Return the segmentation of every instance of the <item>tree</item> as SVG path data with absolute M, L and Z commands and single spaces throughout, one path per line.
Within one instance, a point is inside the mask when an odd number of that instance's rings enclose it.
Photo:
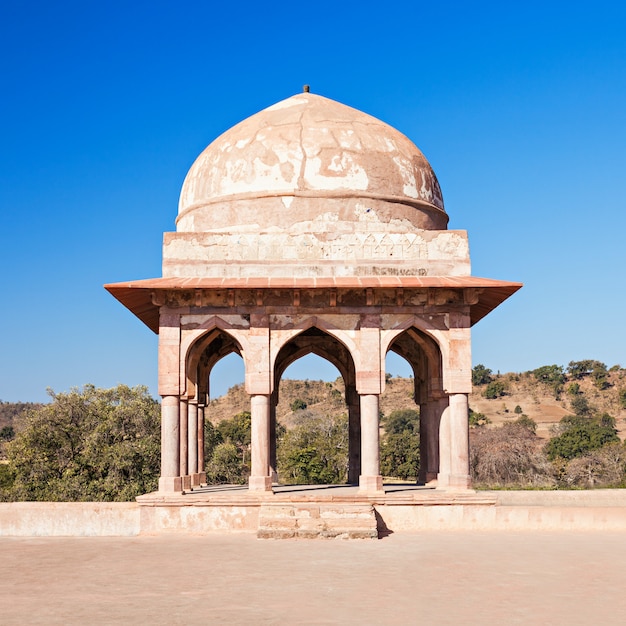
M 7 452 L 10 470 L 14 476 L 10 492 L 5 494 L 6 499 L 25 500 L 74 501 L 125 501 L 156 488 L 160 465 L 160 404 L 150 397 L 146 387 L 130 388 L 124 385 L 109 389 L 100 389 L 88 384 L 83 389 L 74 389 L 67 393 L 56 393 L 49 389 L 52 402 L 22 415 L 15 439 L 9 443 Z
M 242 411 L 231 418 L 222 420 L 215 427 L 207 420 L 205 424 L 205 465 L 207 476 L 207 481 L 212 484 L 243 484 L 250 474 L 251 415 L 250 411 Z
M 534 434 L 536 434 L 537 427 L 537 423 L 531 418 L 527 415 L 522 413 L 513 423 L 522 426 L 530 431 Z
M 8 441 L 12 440 L 15 436 L 15 431 L 13 426 L 6 426 L 0 429 L 0 441 Z
M 554 365 L 547 366 L 543 366 L 534 370 L 531 372 L 537 380 L 541 382 L 552 389 L 556 399 L 558 399 L 562 390 L 565 379 L 564 371 L 562 366 Z
M 497 428 L 472 430 L 470 437 L 470 471 L 473 480 L 478 484 L 493 486 L 551 486 L 553 482 L 550 465 L 539 447 L 537 438 L 531 426 L 520 419 Z
M 230 442 L 240 449 L 248 448 L 251 442 L 251 413 L 248 411 L 242 411 L 234 416 L 230 419 L 226 419 L 219 422 L 216 428 L 223 442 Z
M 570 377 L 576 380 L 582 379 L 587 375 L 591 373 L 595 361 L 587 359 L 588 360 L 574 361 L 570 361 L 567 367 L 567 371 Z
M 502 396 L 506 395 L 506 384 L 502 381 L 492 381 L 487 385 L 483 394 L 485 398 L 490 399 L 495 399 Z
M 579 383 L 575 382 L 568 384 L 567 392 L 569 395 L 574 396 L 578 395 L 582 392 L 581 391 Z
M 567 487 L 577 487 L 590 488 L 603 486 L 608 487 L 620 487 L 624 485 L 626 461 L 626 449 L 622 443 L 611 443 L 593 450 L 573 459 L 564 466 L 559 481 Z
M 381 416 L 381 422 L 386 434 L 400 434 L 407 431 L 414 433 L 419 433 L 419 411 L 412 409 L 400 409 L 392 412 L 387 416 Z
M 597 361 L 595 361 L 592 370 L 591 375 L 594 381 L 594 386 L 600 390 L 607 389 L 610 385 L 608 378 L 608 374 L 607 369 L 605 364 Z
M 602 447 L 607 444 L 620 441 L 615 428 L 614 419 L 608 415 L 604 414 L 596 417 L 566 416 L 560 422 L 562 433 L 550 439 L 546 446 L 546 452 L 549 459 L 553 461 L 558 458 L 569 460 L 583 455 L 588 452 Z
M 230 441 L 217 444 L 206 467 L 207 478 L 208 484 L 244 484 L 247 476 L 242 460 L 241 453 L 235 444 Z
M 296 424 L 291 430 L 284 430 L 279 434 L 277 442 L 278 472 L 283 482 L 294 484 L 338 484 L 347 482 L 348 464 L 348 418 L 346 414 L 334 415 L 322 415 L 305 410 L 299 411 Z
M 479 385 L 488 384 L 492 379 L 491 375 L 493 371 L 481 364 L 477 364 L 472 370 L 472 385 Z
M 408 431 L 400 433 L 393 433 L 385 435 L 381 443 L 380 454 L 380 470 L 382 475 L 390 477 L 395 477 L 404 480 L 412 479 L 416 481 L 419 472 L 420 460 L 420 454 L 419 447 L 420 443 L 419 434 Z
M 597 360 L 585 359 L 587 360 L 575 361 L 570 361 L 567 368 L 568 374 L 575 380 L 581 379 L 588 375 L 597 375 L 602 373 L 606 374 L 607 368 L 605 364 Z
M 385 432 L 381 440 L 380 455 L 381 473 L 385 476 L 395 477 L 405 480 L 410 479 L 417 480 L 420 459 L 419 448 L 420 444 L 419 429 L 419 412 L 413 409 L 403 409 L 394 411 L 381 419 L 381 424 L 384 428 Z
M 585 417 L 590 415 L 591 411 L 591 408 L 586 398 L 581 395 L 577 395 L 572 398 L 570 402 L 571 408 L 576 415 Z
M 294 412 L 301 410 L 303 410 L 307 408 L 307 403 L 303 400 L 298 398 L 291 402 L 290 407 L 291 411 Z
M 492 422 L 485 414 L 475 411 L 469 406 L 469 427 L 474 428 L 483 426 Z

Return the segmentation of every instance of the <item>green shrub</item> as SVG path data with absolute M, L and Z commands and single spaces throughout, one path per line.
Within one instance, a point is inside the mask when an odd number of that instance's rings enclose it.
M 507 388 L 504 382 L 497 380 L 489 383 L 483 392 L 483 396 L 488 399 L 495 399 L 502 396 L 506 395 L 506 390 Z
M 306 409 L 308 405 L 307 404 L 304 400 L 297 398 L 299 399 L 295 399 L 290 405 L 290 408 L 292 412 L 300 411 Z
M 477 364 L 472 370 L 472 384 L 477 386 L 490 383 L 492 379 L 491 375 L 493 371 L 481 364 Z
M 607 415 L 597 417 L 565 416 L 560 423 L 564 430 L 561 434 L 550 439 L 546 446 L 546 452 L 550 461 L 558 458 L 569 460 L 583 455 L 588 452 L 602 447 L 607 444 L 620 441 L 615 428 L 613 418 Z
M 482 413 L 477 412 L 473 411 L 470 406 L 469 411 L 469 426 L 472 428 L 483 426 L 492 422 L 487 416 Z

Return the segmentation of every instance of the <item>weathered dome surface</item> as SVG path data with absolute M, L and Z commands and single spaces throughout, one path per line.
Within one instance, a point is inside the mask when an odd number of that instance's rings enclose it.
M 180 197 L 177 232 L 188 232 L 302 230 L 315 231 L 318 225 L 331 223 L 339 231 L 349 230 L 350 224 L 365 221 L 386 222 L 403 222 L 410 227 L 438 230 L 446 229 L 448 219 L 438 181 L 426 158 L 408 138 L 386 123 L 350 107 L 318 95 L 302 93 L 282 101 L 246 119 L 221 135 L 202 152 L 189 171 L 183 185 Z

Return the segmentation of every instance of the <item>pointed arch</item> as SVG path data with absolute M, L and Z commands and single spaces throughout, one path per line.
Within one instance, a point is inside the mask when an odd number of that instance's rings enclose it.
M 346 331 L 335 326 L 322 317 L 315 316 L 311 316 L 299 321 L 294 328 L 277 330 L 273 329 L 271 333 L 270 354 L 270 367 L 275 371 L 277 359 L 279 354 L 284 347 L 291 342 L 298 336 L 314 328 L 332 337 L 348 351 L 353 362 L 356 351 L 356 345 L 354 339 L 350 337 Z M 339 366 L 333 363 L 340 370 Z
M 314 354 L 328 361 L 336 367 L 343 379 L 345 391 L 344 399 L 347 407 L 349 447 L 348 452 L 348 482 L 352 484 L 358 483 L 361 467 L 360 454 L 361 442 L 359 397 L 356 391 L 356 368 L 353 356 L 348 347 L 335 335 L 340 333 L 332 332 L 314 316 L 303 322 L 287 341 L 283 341 L 273 360 L 274 389 L 271 400 L 272 415 L 270 428 L 271 448 L 270 454 L 272 467 L 276 468 L 276 407 L 279 401 L 280 382 L 285 371 L 292 363 L 309 354 Z
M 234 329 L 231 324 L 217 316 L 212 316 L 197 328 L 185 333 L 181 342 L 181 370 L 180 375 L 182 395 L 189 397 L 196 397 L 203 393 L 208 393 L 208 377 L 213 366 L 223 357 L 233 352 L 245 359 L 245 351 L 243 347 L 247 344 L 245 334 L 239 329 Z

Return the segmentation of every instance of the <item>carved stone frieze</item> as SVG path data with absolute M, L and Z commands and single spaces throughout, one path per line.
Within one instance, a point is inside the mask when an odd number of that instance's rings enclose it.
M 479 290 L 448 289 L 444 288 L 378 288 L 336 288 L 299 288 L 295 289 L 281 288 L 271 289 L 168 289 L 152 292 L 152 304 L 176 309 L 197 310 L 252 309 L 265 307 L 287 309 L 312 309 L 316 310 L 330 308 L 346 309 L 368 307 L 378 307 L 413 310 L 428 310 L 439 307 L 464 307 L 477 302 L 480 294 Z

